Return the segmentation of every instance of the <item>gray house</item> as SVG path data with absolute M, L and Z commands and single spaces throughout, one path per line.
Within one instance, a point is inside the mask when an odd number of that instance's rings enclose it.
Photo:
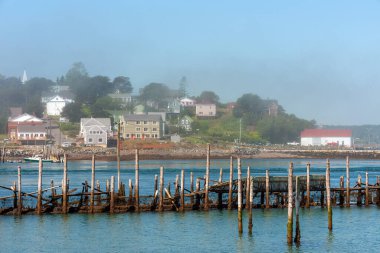
M 111 126 L 111 122 L 109 118 L 83 118 L 81 119 L 80 128 L 80 137 L 83 138 L 84 142 L 85 145 L 102 146 L 106 147 L 107 145 L 107 140 L 112 134 Z

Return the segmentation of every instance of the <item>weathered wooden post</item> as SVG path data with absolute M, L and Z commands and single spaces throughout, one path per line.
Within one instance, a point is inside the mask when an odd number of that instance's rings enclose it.
M 194 188 L 194 179 L 193 172 L 190 172 L 190 191 L 191 193 L 190 202 L 192 206 L 194 203 L 194 194 L 193 196 Z
M 296 197 L 295 201 L 296 211 L 296 226 L 294 242 L 297 244 L 301 243 L 300 242 L 301 235 L 300 230 L 299 214 L 300 204 L 300 200 L 301 196 L 300 195 L 300 185 L 299 176 L 296 176 Z
M 376 204 L 379 205 L 380 205 L 380 188 L 377 188 L 376 193 L 376 197 L 377 195 L 376 200 Z M 378 175 L 376 178 L 376 186 L 379 187 L 380 185 L 380 178 Z
M 182 168 L 181 173 L 181 194 L 180 207 L 180 211 L 184 211 L 185 207 L 184 191 L 185 185 L 185 178 L 184 171 Z
M 331 232 L 333 224 L 332 223 L 332 213 L 331 198 L 330 181 L 330 163 L 329 159 L 327 159 L 326 174 L 326 196 L 327 200 L 328 218 L 328 228 Z
M 111 180 L 110 193 L 110 210 L 109 210 L 111 214 L 114 213 L 115 203 L 115 180 L 114 176 L 111 176 Z
M 37 205 L 37 214 L 42 214 L 42 169 L 43 167 L 42 158 L 39 158 L 39 162 L 38 177 L 38 188 Z
M 233 184 L 233 157 L 230 157 L 230 169 L 229 186 L 228 203 L 228 209 L 231 210 L 232 208 L 232 200 Z
M 360 206 L 362 205 L 362 189 L 361 191 L 362 183 L 362 179 L 360 174 L 358 175 L 357 184 L 358 188 L 357 201 L 357 205 Z
M 158 188 L 158 176 L 157 173 L 154 177 L 154 190 L 153 195 L 155 199 L 157 194 Z
M 287 242 L 290 246 L 292 244 L 293 238 L 293 163 L 291 162 L 289 166 L 288 173 L 288 213 L 287 232 Z
M 366 183 L 365 194 L 365 206 L 369 206 L 369 181 L 368 183 L 369 179 L 368 176 L 368 172 L 366 172 L 366 180 L 365 185 Z
M 140 211 L 139 198 L 139 153 L 138 149 L 136 149 L 135 158 L 135 211 Z
M 13 190 L 14 199 L 13 200 L 13 207 L 15 211 L 16 209 L 16 214 L 17 212 L 17 208 L 18 208 L 17 206 L 18 202 L 17 198 L 18 200 L 17 188 L 17 184 L 15 180 L 13 183 L 13 187 L 10 188 Z
M 98 193 L 97 198 L 97 205 L 100 206 L 101 206 L 101 200 L 100 187 L 100 183 L 98 179 L 96 182 L 96 188 Z
M 131 205 L 133 204 L 133 186 L 132 179 L 129 179 L 129 193 L 128 204 Z
M 210 167 L 210 144 L 207 144 L 207 150 L 206 167 L 206 173 L 205 190 L 204 208 L 205 211 L 206 209 L 206 212 L 209 208 L 209 185 Z
M 339 200 L 339 204 L 341 207 L 344 206 L 344 178 L 342 175 L 340 178 L 340 189 Z
M 311 168 L 310 162 L 307 163 L 306 180 L 306 208 L 310 208 L 310 166 Z
M 195 206 L 193 206 L 193 210 L 194 209 L 198 210 L 200 206 L 200 193 L 199 195 L 200 187 L 200 178 L 197 178 L 196 181 L 196 188 L 195 193 L 196 191 L 195 198 L 196 196 Z
M 175 195 L 174 193 L 175 196 L 179 195 L 179 176 L 177 173 L 175 181 Z
M 350 207 L 350 163 L 349 156 L 347 156 L 346 159 L 346 207 Z
M 120 125 L 121 123 L 119 119 L 119 122 L 117 124 L 117 150 L 116 148 L 117 154 L 117 184 L 118 193 L 120 190 L 120 186 L 121 182 L 120 175 Z
M 248 211 L 250 204 L 250 168 L 248 165 L 247 169 L 247 173 L 246 184 L 245 188 L 246 186 L 246 203 L 245 207 Z
M 270 207 L 270 183 L 269 170 L 266 170 L 266 209 L 269 209 Z
M 21 168 L 22 167 L 18 166 L 18 195 L 17 202 L 18 200 L 17 205 L 17 214 L 20 215 L 22 214 L 22 192 L 21 175 Z
M 95 156 L 93 153 L 92 160 L 92 170 L 91 183 L 91 187 L 90 204 L 90 210 L 92 214 L 94 211 L 94 205 L 95 197 L 94 199 L 95 181 Z
M 53 203 L 55 200 L 56 190 L 55 189 L 54 182 L 55 181 L 51 180 L 51 185 L 50 183 L 51 189 L 51 197 Z
M 164 197 L 163 193 L 164 189 L 164 168 L 162 165 L 160 168 L 160 182 L 159 199 L 159 210 L 161 213 L 164 209 L 163 210 L 164 201 Z
M 68 205 L 67 192 L 67 156 L 68 155 L 64 154 L 64 163 L 63 174 L 62 191 L 62 213 L 66 214 L 68 210 L 67 203 Z
M 238 230 L 240 235 L 243 231 L 242 220 L 242 189 L 241 166 L 241 162 L 239 157 L 238 160 L 238 197 Z
M 250 175 L 249 190 L 250 188 L 249 199 L 249 213 L 248 230 L 249 234 L 252 234 L 253 223 L 252 216 L 253 197 L 253 185 L 252 178 Z

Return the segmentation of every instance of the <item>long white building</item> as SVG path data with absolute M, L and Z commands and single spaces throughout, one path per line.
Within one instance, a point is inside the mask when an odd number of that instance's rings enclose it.
M 352 147 L 352 131 L 345 129 L 306 129 L 301 132 L 301 146 L 337 146 Z

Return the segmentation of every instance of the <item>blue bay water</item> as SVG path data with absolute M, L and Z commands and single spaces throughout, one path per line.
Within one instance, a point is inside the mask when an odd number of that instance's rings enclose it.
M 300 210 L 301 232 L 301 246 L 287 247 L 286 240 L 287 209 L 273 209 L 267 210 L 253 209 L 253 235 L 247 235 L 247 213 L 243 213 L 244 232 L 240 237 L 237 231 L 237 212 L 224 210 L 201 211 L 190 211 L 183 213 L 170 212 L 160 213 L 155 212 L 115 214 L 93 214 L 45 215 L 41 216 L 25 215 L 21 217 L 7 216 L 0 216 L 0 252 L 185 252 L 347 252 L 375 250 L 380 246 L 377 236 L 380 225 L 380 208 L 373 206 L 367 208 L 353 206 L 349 208 L 333 207 L 333 230 L 330 234 L 327 228 L 327 210 L 319 207 Z M 205 160 L 184 160 L 180 161 L 140 161 L 140 194 L 153 194 L 154 175 L 159 173 L 160 165 L 165 166 L 165 183 L 174 182 L 176 175 L 180 173 L 181 169 L 185 169 L 186 180 L 188 185 L 191 170 L 196 178 L 205 175 Z M 17 178 L 17 166 L 22 166 L 23 182 L 23 190 L 28 192 L 37 190 L 37 164 L 0 164 L 0 186 L 10 186 Z M 287 169 L 290 160 L 285 159 L 265 160 L 243 160 L 244 174 L 248 165 L 254 175 L 265 175 L 265 170 L 269 169 L 272 176 L 287 174 Z M 380 161 L 372 160 L 351 160 L 351 186 L 355 181 L 358 174 L 365 176 L 365 171 L 369 172 L 371 184 L 375 183 L 376 175 L 380 175 Z M 91 161 L 76 161 L 69 163 L 70 188 L 79 188 L 84 180 L 91 180 Z M 317 159 L 308 160 L 294 159 L 295 174 L 305 174 L 306 163 L 310 161 L 312 166 L 311 174 L 324 174 L 326 161 Z M 96 176 L 104 189 L 106 179 L 117 175 L 116 162 L 96 162 Z M 52 178 L 58 185 L 62 178 L 62 164 L 44 164 L 43 183 L 45 187 L 49 185 Z M 332 187 L 337 186 L 340 176 L 345 175 L 345 160 L 331 160 Z M 213 160 L 211 164 L 211 180 L 217 180 L 219 176 L 219 169 L 223 167 L 224 179 L 228 179 L 229 167 L 229 160 Z M 121 179 L 126 183 L 129 178 L 134 180 L 134 162 L 121 162 Z M 8 191 L 0 190 L 1 196 L 10 195 Z

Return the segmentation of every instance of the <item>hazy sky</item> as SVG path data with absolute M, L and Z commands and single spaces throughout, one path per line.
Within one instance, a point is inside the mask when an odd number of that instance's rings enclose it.
M 222 102 L 234 101 L 244 93 L 254 93 L 263 98 L 277 99 L 287 112 L 306 119 L 314 119 L 321 124 L 380 124 L 380 22 L 380 1 L 372 0 L 317 0 L 208 1 L 204 0 L 140 1 L 92 1 L 0 0 L 0 73 L 6 76 L 21 76 L 25 68 L 29 77 L 45 77 L 53 79 L 66 73 L 73 63 L 80 61 L 84 63 L 90 75 L 105 75 L 112 78 L 119 75 L 129 76 L 136 91 L 151 82 L 161 82 L 176 89 L 182 76 L 187 76 L 190 95 L 198 95 L 205 90 L 214 90 L 220 97 Z

